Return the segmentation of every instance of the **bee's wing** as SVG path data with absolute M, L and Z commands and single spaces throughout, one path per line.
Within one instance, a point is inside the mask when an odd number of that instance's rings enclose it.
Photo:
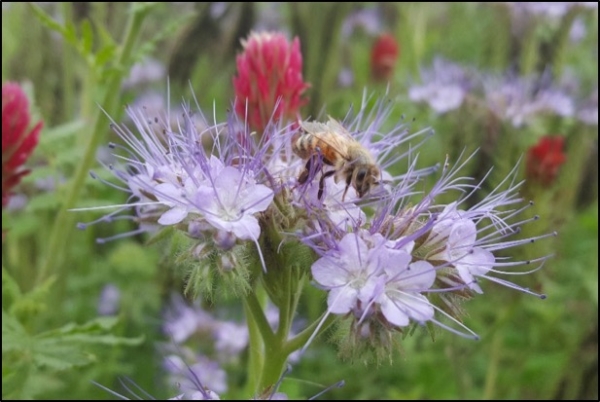
M 329 131 L 331 129 L 325 124 L 320 122 L 312 121 L 313 122 L 305 121 L 301 121 L 300 124 L 301 128 L 305 131 L 312 134 L 316 134 L 316 133 Z
M 340 137 L 353 140 L 347 130 L 337 121 L 330 117 L 330 121 L 327 123 L 323 123 L 314 121 L 312 122 L 304 121 L 300 123 L 302 129 L 309 133 L 313 134 L 334 133 L 340 136 Z M 332 150 L 339 154 L 342 159 L 347 159 L 347 146 L 346 141 L 340 141 L 337 136 L 329 136 L 319 135 L 318 140 L 323 143 L 327 144 Z M 333 121 L 334 125 L 331 124 Z
M 339 121 L 335 119 L 328 115 L 329 119 L 329 120 L 327 124 L 329 130 L 332 130 L 339 134 L 344 136 L 349 139 L 356 141 L 355 139 L 349 132 Z

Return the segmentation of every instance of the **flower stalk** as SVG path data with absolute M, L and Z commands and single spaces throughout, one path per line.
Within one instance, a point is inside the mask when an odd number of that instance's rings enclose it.
M 107 122 L 105 114 L 114 115 L 118 106 L 121 82 L 127 73 L 126 66 L 131 65 L 135 45 L 139 37 L 143 22 L 150 10 L 150 5 L 133 5 L 124 35 L 123 45 L 116 64 L 121 67 L 120 73 L 113 74 L 109 80 L 102 104 L 104 109 L 96 112 L 92 129 L 79 164 L 76 169 L 72 180 L 62 203 L 62 207 L 59 212 L 50 232 L 49 241 L 44 260 L 36 278 L 36 283 L 41 284 L 51 275 L 56 274 L 65 249 L 68 243 L 64 240 L 68 238 L 73 228 L 74 216 L 68 210 L 76 205 L 91 167 L 94 162 L 94 157 L 97 148 L 104 137 Z

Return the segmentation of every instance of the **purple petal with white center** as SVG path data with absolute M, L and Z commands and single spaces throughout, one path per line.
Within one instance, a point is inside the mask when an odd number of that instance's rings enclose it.
M 167 226 L 170 225 L 174 225 L 183 221 L 187 217 L 188 213 L 187 209 L 179 207 L 174 207 L 164 213 L 160 217 L 157 222 L 161 225 Z
M 257 239 L 261 233 L 257 218 L 252 215 L 253 213 L 263 211 L 270 205 L 274 195 L 272 190 L 263 185 L 249 183 L 241 172 L 233 167 L 229 166 L 222 169 L 220 173 L 214 180 L 214 187 L 202 186 L 197 190 L 195 197 L 196 203 L 202 207 L 206 221 L 218 229 L 233 233 L 242 240 Z
M 336 314 L 345 314 L 351 311 L 356 305 L 358 298 L 359 293 L 358 289 L 352 287 L 348 285 L 341 287 L 332 289 L 329 293 L 328 298 L 328 307 L 330 312 Z
M 412 264 L 397 275 L 390 277 L 386 287 L 386 291 L 380 296 L 379 300 L 382 312 L 388 321 L 393 324 L 399 326 L 406 326 L 409 322 L 409 318 L 422 322 L 429 320 L 434 316 L 434 310 L 427 298 L 419 293 L 430 288 L 436 278 L 435 270 L 431 264 L 423 261 L 419 261 Z
M 398 275 L 396 280 L 400 283 L 402 289 L 410 291 L 419 292 L 430 288 L 434 283 L 436 276 L 435 268 L 429 263 L 424 261 L 418 261 L 409 265 L 409 269 L 407 269 Z
M 476 247 L 456 262 L 454 264 L 462 280 L 472 289 L 478 293 L 482 293 L 480 287 L 475 283 L 474 276 L 483 276 L 490 270 L 495 262 L 495 258 L 492 253 L 480 247 Z
M 322 286 L 331 288 L 333 287 L 342 286 L 346 283 L 349 272 L 344 265 L 339 256 L 328 255 L 319 259 L 312 265 L 311 269 L 314 279 Z
M 448 239 L 448 247 L 452 256 L 456 254 L 463 254 L 469 252 L 469 249 L 473 247 L 475 243 L 477 234 L 477 229 L 475 223 L 468 219 L 462 219 L 455 222 L 450 232 Z

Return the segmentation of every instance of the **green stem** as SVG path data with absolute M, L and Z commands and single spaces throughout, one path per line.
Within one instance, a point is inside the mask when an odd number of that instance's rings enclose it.
M 106 131 L 107 121 L 103 111 L 97 110 L 93 127 L 80 162 L 76 170 L 75 174 L 51 231 L 48 247 L 46 251 L 46 259 L 39 271 L 36 282 L 41 283 L 56 270 L 62 256 L 62 252 L 67 246 L 66 242 L 74 225 L 74 216 L 68 210 L 76 204 L 91 166 L 95 159 L 95 152 Z M 114 114 L 119 99 L 121 80 L 127 72 L 124 67 L 129 65 L 134 47 L 140 33 L 143 21 L 150 9 L 149 5 L 141 6 L 134 3 L 131 12 L 124 38 L 123 46 L 116 64 L 121 68 L 120 73 L 116 73 L 109 79 L 104 98 L 100 103 L 108 115 Z
M 291 273 L 292 275 L 291 269 L 284 269 L 283 275 L 284 275 L 283 285 L 287 299 L 281 306 L 279 310 L 279 325 L 277 329 L 277 337 L 280 339 L 286 340 L 290 325 L 292 317 L 289 315 L 291 310 L 293 315 L 292 304 L 292 296 Z
M 265 342 L 267 344 L 275 342 L 276 338 L 264 314 L 263 310 L 257 297 L 254 292 L 250 292 L 244 299 L 245 306 L 247 307 L 249 315 L 248 314 L 247 319 L 254 322 L 262 338 Z
M 536 35 L 536 26 L 534 22 L 531 26 L 526 27 L 526 31 L 523 36 L 521 41 L 520 58 L 520 74 L 526 76 L 535 72 L 535 67 L 538 61 L 538 48 L 539 42 Z
M 257 390 L 259 395 L 271 390 L 274 385 L 278 382 L 284 370 L 284 366 L 287 360 L 288 354 L 284 353 L 283 344 L 282 339 L 278 338 L 275 342 L 267 343 L 265 349 L 265 359 L 260 381 Z
M 546 61 L 550 65 L 552 66 L 553 72 L 555 77 L 560 78 L 562 75 L 565 65 L 566 54 L 568 51 L 570 39 L 569 35 L 573 24 L 580 11 L 579 5 L 571 8 L 569 12 L 563 17 L 559 28 L 552 40 L 553 45 L 552 50 L 551 59 Z
M 306 345 L 306 344 L 316 331 L 315 337 L 321 334 L 333 324 L 337 317 L 330 314 L 323 318 L 327 312 L 326 312 L 309 326 L 300 333 L 288 341 L 284 344 L 283 351 L 287 356 L 293 352 L 300 349 Z M 321 325 L 321 320 L 323 322 Z
M 494 396 L 497 382 L 498 370 L 499 362 L 501 354 L 502 341 L 500 333 L 496 333 L 493 338 L 491 346 L 491 350 L 487 372 L 485 382 L 484 390 L 482 400 L 490 400 L 494 399 Z
M 256 321 L 252 319 L 253 314 L 248 302 L 244 299 L 244 309 L 247 320 L 247 324 L 249 332 L 249 348 L 248 371 L 247 369 L 248 379 L 246 387 L 246 393 L 249 395 L 253 395 L 256 391 L 264 363 L 264 357 L 262 347 L 262 339 L 260 335 L 260 331 Z
M 71 121 L 74 111 L 74 84 L 75 78 L 73 64 L 74 64 L 73 57 L 73 50 L 66 42 L 62 42 L 64 47 L 62 54 L 63 62 L 62 66 L 63 78 L 62 86 L 63 116 L 64 121 Z M 61 6 L 63 17 L 63 21 L 72 21 L 73 16 L 72 3 L 70 2 L 61 2 Z

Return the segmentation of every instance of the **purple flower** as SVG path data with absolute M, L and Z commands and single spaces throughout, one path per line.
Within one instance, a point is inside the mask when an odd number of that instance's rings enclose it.
M 434 59 L 432 67 L 421 71 L 421 79 L 424 84 L 411 86 L 409 90 L 409 99 L 416 102 L 425 102 L 437 113 L 442 114 L 459 108 L 464 101 L 466 96 L 473 85 L 467 72 L 463 67 L 440 58 Z
M 574 116 L 575 110 L 574 100 L 565 91 L 549 82 L 547 75 L 539 78 L 508 76 L 502 79 L 493 78 L 486 81 L 484 87 L 487 106 L 499 119 L 508 121 L 515 127 L 520 127 L 528 123 L 537 116 L 543 114 L 552 114 L 564 117 Z
M 362 311 L 362 305 L 368 305 L 374 297 L 377 286 L 377 277 L 382 267 L 379 263 L 383 250 L 375 249 L 369 249 L 366 243 L 359 236 L 348 234 L 339 241 L 336 249 L 329 250 L 326 254 L 312 265 L 312 273 L 316 283 L 329 290 L 328 301 L 329 311 L 335 314 L 345 314 L 356 309 Z
M 447 261 L 454 267 L 465 284 L 478 293 L 483 293 L 475 281 L 474 276 L 484 275 L 491 269 L 495 262 L 495 258 L 493 254 L 481 247 L 476 246 L 477 229 L 475 223 L 466 217 L 465 211 L 458 210 L 455 201 L 444 208 L 432 228 L 428 238 L 421 247 L 428 247 L 436 251 L 426 257 L 428 261 Z
M 317 285 L 328 292 L 328 312 L 332 314 L 350 315 L 356 323 L 353 327 L 368 334 L 391 326 L 403 328 L 412 321 L 421 324 L 429 321 L 464 336 L 477 337 L 473 332 L 460 323 L 456 294 L 464 298 L 482 292 L 479 282 L 483 279 L 544 298 L 501 277 L 505 275 L 520 275 L 524 272 L 512 272 L 515 268 L 537 263 L 541 268 L 548 256 L 533 260 L 513 261 L 495 257 L 496 252 L 539 240 L 553 234 L 518 240 L 508 239 L 519 232 L 523 224 L 537 220 L 537 217 L 522 219 L 518 217 L 529 207 L 515 208 L 522 201 L 516 193 L 521 184 L 514 182 L 515 170 L 501 185 L 480 201 L 469 208 L 461 209 L 461 205 L 473 196 L 479 185 L 471 183 L 471 179 L 456 175 L 468 160 L 452 168 L 446 168 L 432 190 L 415 203 L 411 184 L 400 186 L 387 198 L 375 204 L 375 214 L 365 221 L 355 221 L 350 233 L 345 230 L 334 230 L 319 236 L 314 234 L 301 238 L 322 256 L 312 266 L 312 274 Z M 446 204 L 435 204 L 440 195 L 457 192 L 457 201 Z M 457 330 L 439 320 L 438 313 L 463 329 Z
M 598 92 L 597 87 L 589 98 L 583 102 L 578 109 L 579 110 L 577 116 L 580 121 L 588 125 L 594 126 L 598 126 Z
M 166 357 L 164 363 L 165 369 L 170 373 L 169 382 L 174 384 L 178 384 L 180 389 L 186 393 L 192 393 L 207 388 L 219 394 L 227 391 L 227 376 L 225 371 L 220 367 L 218 363 L 203 356 L 197 356 L 189 349 L 183 347 L 182 351 L 186 356 L 186 360 L 178 355 L 171 355 Z
M 335 314 L 345 314 L 351 312 L 358 318 L 376 314 L 379 309 L 387 320 L 393 325 L 404 326 L 409 325 L 409 317 L 423 323 L 433 316 L 433 309 L 427 299 L 420 294 L 433 284 L 435 277 L 435 271 L 429 263 L 423 262 L 411 263 L 412 258 L 410 254 L 413 242 L 404 242 L 402 239 L 396 242 L 389 241 L 379 234 L 372 235 L 365 231 L 346 234 L 337 244 L 336 249 L 329 250 L 318 260 L 312 266 L 313 277 L 318 284 L 329 291 L 328 300 L 328 311 Z
M 272 144 L 266 141 L 260 144 L 255 143 L 248 129 L 232 118 L 227 124 L 203 125 L 204 131 L 199 132 L 197 122 L 189 111 L 185 113 L 177 131 L 171 131 L 165 122 L 171 120 L 146 115 L 143 109 L 128 109 L 129 114 L 136 127 L 137 134 L 124 127 L 114 126 L 116 131 L 128 148 L 113 143 L 113 149 L 121 152 L 115 156 L 123 163 L 119 166 L 108 166 L 124 184 L 124 188 L 130 195 L 128 204 L 99 220 L 108 221 L 118 218 L 128 218 L 119 214 L 129 206 L 135 207 L 137 218 L 145 223 L 136 233 L 156 229 L 162 226 L 173 226 L 186 231 L 193 237 L 207 237 L 217 235 L 231 244 L 238 240 L 251 240 L 256 242 L 261 232 L 256 215 L 266 210 L 274 198 L 274 191 L 265 184 L 269 176 L 268 170 L 263 163 L 267 149 L 272 152 Z M 203 137 L 208 137 L 214 146 L 210 155 L 204 148 Z
M 214 179 L 211 186 L 205 185 L 198 189 L 196 203 L 204 206 L 203 211 L 206 221 L 216 228 L 224 231 L 233 233 L 237 238 L 244 240 L 257 239 L 260 233 L 260 228 L 255 213 L 266 210 L 273 199 L 274 194 L 272 190 L 266 186 L 258 184 L 238 169 L 229 166 L 222 169 Z
M 198 332 L 212 331 L 216 324 L 216 319 L 198 306 L 191 306 L 186 303 L 181 296 L 175 295 L 171 297 L 171 302 L 164 316 L 165 322 L 163 325 L 163 330 L 175 344 L 179 344 L 185 341 Z
M 121 293 L 118 287 L 113 284 L 108 284 L 103 287 L 98 302 L 97 309 L 99 315 L 108 316 L 114 315 L 118 313 L 121 297 Z
M 546 17 L 550 19 L 557 19 L 561 18 L 574 7 L 597 8 L 597 2 L 506 2 L 511 8 L 515 16 L 519 16 L 521 13 L 535 16 Z
M 248 346 L 249 336 L 247 325 L 226 321 L 218 323 L 213 333 L 215 340 L 216 340 L 215 345 L 216 350 L 223 356 L 233 357 L 237 356 Z
M 141 62 L 137 63 L 132 67 L 128 77 L 124 81 L 122 85 L 123 89 L 130 89 L 134 87 L 146 85 L 164 79 L 166 74 L 166 67 L 159 61 L 151 58 L 147 58 Z

